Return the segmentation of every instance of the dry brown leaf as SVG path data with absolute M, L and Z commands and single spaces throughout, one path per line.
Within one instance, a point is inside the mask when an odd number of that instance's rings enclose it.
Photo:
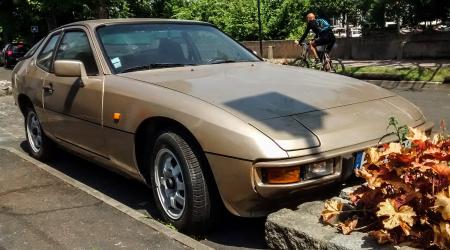
M 436 200 L 435 201 L 434 206 L 437 207 L 442 216 L 445 220 L 450 220 L 450 204 L 449 191 L 442 191 L 435 196 Z
M 350 218 L 352 219 L 348 219 L 343 223 L 339 223 L 339 228 L 341 229 L 343 234 L 346 235 L 350 234 L 356 227 L 358 222 L 358 219 L 356 218 Z
M 334 199 L 333 200 L 329 200 L 325 201 L 324 208 L 322 212 L 321 213 L 321 217 L 324 222 L 328 223 L 337 216 L 341 213 L 343 207 L 343 203 L 341 201 Z
M 356 176 L 364 178 L 367 182 L 368 186 L 370 189 L 374 189 L 380 187 L 385 181 L 381 178 L 380 178 L 376 175 L 373 174 L 366 170 L 366 168 L 362 168 L 362 169 L 356 171 Z
M 442 222 L 438 225 L 433 225 L 434 239 L 434 243 L 443 249 L 447 249 L 450 248 L 450 224 L 446 222 Z
M 378 162 L 380 158 L 380 154 L 377 148 L 372 147 L 372 148 L 367 149 L 366 152 L 366 153 L 369 157 L 369 162 L 367 163 L 371 163 L 375 164 L 378 163 Z
M 402 225 L 403 223 L 402 230 L 406 225 L 413 226 L 414 224 L 414 218 L 413 218 L 416 214 L 412 207 L 406 205 L 402 206 L 398 209 L 395 208 L 394 200 L 387 199 L 383 202 L 379 203 L 378 208 L 379 206 L 379 211 L 375 214 L 379 217 L 384 217 L 386 216 L 389 217 L 383 220 L 383 224 L 386 229 L 392 229 Z
M 425 133 L 424 131 L 417 129 L 409 127 L 409 132 L 406 138 L 411 141 L 417 140 L 426 141 L 428 138 Z
M 448 180 L 450 180 L 450 167 L 447 166 L 443 164 L 438 164 L 433 166 L 432 165 L 433 170 L 435 170 L 439 175 L 447 177 Z
M 412 167 L 416 168 L 420 171 L 424 173 L 425 172 L 432 169 L 432 167 L 422 164 L 424 163 L 413 162 L 411 163 Z
M 389 146 L 383 154 L 384 155 L 392 154 L 393 153 L 399 154 L 403 153 L 401 151 L 402 147 L 400 143 L 390 143 Z
M 378 231 L 373 231 L 368 234 L 377 240 L 378 244 L 385 244 L 391 242 L 393 242 L 393 240 L 389 233 L 385 230 L 376 230 Z

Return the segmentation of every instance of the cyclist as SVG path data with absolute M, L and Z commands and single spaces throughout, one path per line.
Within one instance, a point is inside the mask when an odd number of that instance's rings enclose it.
M 315 38 L 311 41 L 309 45 L 312 52 L 316 60 L 319 61 L 319 59 L 316 48 L 318 46 L 326 46 L 326 53 L 330 53 L 335 43 L 336 39 L 332 30 L 332 28 L 329 23 L 325 20 L 320 18 L 316 19 L 315 13 L 309 13 L 307 16 L 307 28 L 302 36 L 299 41 L 295 41 L 297 45 L 303 43 L 311 29 L 315 34 Z

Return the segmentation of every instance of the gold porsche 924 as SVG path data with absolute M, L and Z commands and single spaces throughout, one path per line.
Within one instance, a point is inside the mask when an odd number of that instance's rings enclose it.
M 295 201 L 307 189 L 320 190 L 324 185 L 344 181 L 361 162 L 361 151 L 377 144 L 379 138 L 386 134 L 386 125 L 389 117 L 395 117 L 403 124 L 427 130 L 432 126 L 418 108 L 396 94 L 367 83 L 343 76 L 295 67 L 276 65 L 264 62 L 254 54 L 210 24 L 201 22 L 157 19 L 125 19 L 121 20 L 94 20 L 68 24 L 52 31 L 40 42 L 34 46 L 15 68 L 12 75 L 15 100 L 25 118 L 26 135 L 31 155 L 40 160 L 50 159 L 53 146 L 58 145 L 97 163 L 147 183 L 152 189 L 156 204 L 164 219 L 180 230 L 193 232 L 204 230 L 213 220 L 222 204 L 233 214 L 245 217 L 265 216 L 283 203 Z

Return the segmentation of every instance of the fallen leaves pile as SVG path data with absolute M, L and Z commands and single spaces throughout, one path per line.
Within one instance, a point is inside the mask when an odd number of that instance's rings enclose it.
M 350 234 L 353 230 L 367 232 L 381 244 L 389 243 L 396 244 L 406 243 L 414 247 L 450 249 L 450 138 L 441 133 L 432 139 L 428 138 L 423 132 L 410 128 L 405 140 L 400 143 L 392 143 L 366 150 L 365 162 L 362 168 L 355 171 L 357 176 L 364 178 L 366 182 L 350 195 L 351 199 L 349 202 L 334 199 L 326 201 L 321 216 L 322 222 L 335 226 L 344 234 Z

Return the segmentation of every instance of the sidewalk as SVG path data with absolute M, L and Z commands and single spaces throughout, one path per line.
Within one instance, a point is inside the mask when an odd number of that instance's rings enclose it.
M 417 66 L 424 67 L 446 67 L 450 66 L 450 60 L 342 60 L 341 62 L 346 66 L 357 67 L 376 66 L 399 67 L 419 67 Z
M 0 249 L 121 249 L 125 248 L 132 249 L 184 249 L 189 248 L 180 242 L 138 221 L 94 197 L 66 183 L 18 156 L 4 149 L 0 149 L 0 218 Z

